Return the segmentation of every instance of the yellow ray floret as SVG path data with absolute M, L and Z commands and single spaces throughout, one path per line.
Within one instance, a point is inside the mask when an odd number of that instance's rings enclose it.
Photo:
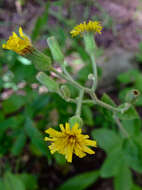
M 11 50 L 21 55 L 25 55 L 26 53 L 30 52 L 30 50 L 32 46 L 30 39 L 25 35 L 24 34 L 21 27 L 19 27 L 19 36 L 14 32 L 13 32 L 12 36 L 10 36 L 7 42 L 5 43 L 7 44 L 3 44 L 2 47 L 2 48 L 6 49 Z
M 51 141 L 51 145 L 49 145 L 49 148 L 52 154 L 56 152 L 56 151 L 60 153 L 61 154 L 63 154 L 68 162 L 72 162 L 72 159 L 73 153 L 77 155 L 77 156 L 81 158 L 87 155 L 86 154 L 86 153 L 91 154 L 95 154 L 95 153 L 91 148 L 90 150 L 89 146 L 96 147 L 96 141 L 90 140 L 88 135 L 84 135 L 82 134 L 82 130 L 77 123 L 71 128 L 69 123 L 66 123 L 65 128 L 63 124 L 60 124 L 60 127 L 61 131 L 57 131 L 51 128 L 47 129 L 44 133 L 49 134 L 49 137 L 45 137 L 44 141 Z
M 99 23 L 101 22 L 95 21 L 90 21 L 87 23 L 85 22 L 81 23 L 73 28 L 74 29 L 70 32 L 72 36 L 73 37 L 74 37 L 83 33 L 84 32 L 92 32 L 96 34 L 97 33 L 101 34 L 102 28 L 101 24 Z

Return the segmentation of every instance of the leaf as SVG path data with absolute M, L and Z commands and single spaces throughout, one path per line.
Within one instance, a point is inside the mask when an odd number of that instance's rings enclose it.
M 16 140 L 13 145 L 11 151 L 11 153 L 15 156 L 19 155 L 21 152 L 26 142 L 26 136 L 24 132 L 23 133 L 23 129 L 20 134 L 17 136 Z
M 136 79 L 140 74 L 139 70 L 135 69 L 131 70 L 130 70 L 127 72 L 120 74 L 117 78 L 121 83 L 126 84 L 131 83 L 129 82 L 134 82 Z
M 142 190 L 142 188 L 135 184 L 134 183 L 131 190 Z
M 114 182 L 115 190 L 131 190 L 132 186 L 132 177 L 131 172 L 126 163 L 124 162 L 121 166 L 120 168 L 119 166 L 119 171 L 117 175 L 114 180 Z
M 100 172 L 101 177 L 106 178 L 114 176 L 118 173 L 119 169 L 120 168 L 122 164 L 124 159 L 123 158 L 123 154 L 120 146 L 117 147 L 116 145 L 116 149 L 115 147 L 108 155 L 106 159 L 103 164 L 101 169 Z
M 104 93 L 101 99 L 102 101 L 109 104 L 113 106 L 116 106 L 115 102 L 105 93 Z
M 103 115 L 106 120 L 112 123 L 113 122 L 114 122 L 112 111 L 105 109 L 107 108 L 99 107 L 100 113 L 101 111 Z M 116 105 L 114 101 L 106 94 L 104 93 L 102 97 L 101 98 L 102 101 L 113 106 L 114 107 L 116 107 Z
M 12 95 L 9 99 L 5 100 L 2 102 L 3 112 L 6 114 L 8 114 L 16 111 L 22 107 L 25 103 L 25 98 L 23 96 L 17 95 Z
M 38 186 L 37 183 L 36 177 L 27 173 L 23 173 L 19 175 L 18 175 L 24 184 L 26 188 L 26 190 L 33 190 L 37 189 Z
M 4 181 L 5 189 L 3 190 L 26 190 L 24 185 L 19 177 L 9 172 L 6 172 L 4 176 Z
M 130 168 L 131 168 L 138 172 L 142 173 L 142 158 L 141 160 L 142 154 L 142 150 L 139 146 L 138 147 L 136 143 L 131 140 L 133 139 L 126 139 L 124 144 L 123 147 L 124 152 L 125 156 L 125 159 Z
M 131 120 L 122 120 L 122 124 L 125 129 L 126 129 L 129 134 L 129 135 L 134 136 L 139 135 L 137 134 L 141 133 L 141 129 L 142 123 L 140 119 L 135 119 Z
M 25 124 L 25 130 L 27 134 L 31 140 L 32 144 L 44 155 L 49 158 L 50 158 L 50 154 L 47 146 L 43 139 L 43 137 L 40 132 L 34 125 L 31 119 L 29 118 L 27 118 Z
M 141 86 L 142 82 L 142 75 L 140 74 L 137 78 L 135 82 L 135 88 L 139 90 L 141 93 L 142 91 L 142 84 Z
M 71 190 L 75 189 L 79 190 L 83 190 L 90 186 L 92 184 L 97 180 L 99 176 L 99 172 L 98 171 L 94 171 L 92 172 L 88 172 L 78 175 L 67 180 L 64 184 L 60 186 L 57 190 Z
M 139 116 L 136 110 L 132 105 L 129 109 L 122 114 L 123 113 L 117 113 L 117 115 L 120 119 L 125 120 L 139 119 Z M 119 106 L 119 108 L 124 108 L 125 106 L 126 105 L 123 105 Z
M 103 149 L 107 152 L 109 152 L 112 148 L 118 146 L 122 141 L 122 139 L 113 131 L 109 129 L 96 129 L 92 131 L 92 135 L 93 137 L 97 142 L 102 149 Z

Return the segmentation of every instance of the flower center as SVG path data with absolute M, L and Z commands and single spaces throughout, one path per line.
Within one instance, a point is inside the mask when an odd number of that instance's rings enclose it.
M 75 135 L 70 135 L 68 138 L 69 142 L 71 143 L 75 143 L 76 138 Z

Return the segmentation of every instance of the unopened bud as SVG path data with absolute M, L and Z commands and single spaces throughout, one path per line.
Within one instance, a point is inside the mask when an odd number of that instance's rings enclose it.
M 74 116 L 70 118 L 69 121 L 71 127 L 73 127 L 76 123 L 80 126 L 78 127 L 82 127 L 83 123 L 83 120 L 78 116 Z
M 71 94 L 69 89 L 66 85 L 62 85 L 60 89 L 60 91 L 63 97 L 66 99 L 70 98 Z
M 64 56 L 56 39 L 53 35 L 51 38 L 50 36 L 47 40 L 48 44 L 52 54 L 54 60 L 60 63 L 61 64 L 63 64 L 64 60 Z
M 29 53 L 25 55 L 25 57 L 32 61 L 32 62 L 35 66 L 37 70 L 41 71 L 45 71 L 50 70 L 51 66 L 51 58 L 38 50 L 34 48 Z
M 135 103 L 137 99 L 140 94 L 140 92 L 138 90 L 134 89 L 132 90 L 130 90 L 127 94 L 125 98 L 126 102 Z
M 46 87 L 47 87 L 50 92 L 58 92 L 59 91 L 59 87 L 58 83 L 57 83 L 50 77 L 44 73 L 43 72 L 39 72 L 36 77 L 39 82 Z

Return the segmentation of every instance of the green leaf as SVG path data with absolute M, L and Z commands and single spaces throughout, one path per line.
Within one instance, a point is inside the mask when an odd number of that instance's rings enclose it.
M 126 84 L 131 83 L 129 82 L 134 82 L 136 79 L 140 74 L 139 70 L 135 69 L 131 70 L 130 70 L 127 72 L 120 74 L 117 78 L 121 83 Z
M 50 154 L 47 146 L 43 139 L 43 137 L 40 132 L 34 125 L 31 119 L 29 118 L 27 118 L 25 124 L 25 130 L 27 134 L 31 140 L 32 144 L 44 155 L 49 158 L 50 158 Z
M 142 75 L 140 74 L 137 78 L 135 82 L 135 88 L 139 90 L 141 93 L 142 91 L 142 84 L 141 86 L 142 82 Z
M 132 186 L 132 177 L 131 172 L 126 163 L 125 162 L 119 167 L 119 171 L 117 175 L 118 176 L 115 176 L 114 182 L 115 190 L 131 190 Z
M 71 190 L 75 189 L 80 190 L 84 190 L 92 184 L 96 182 L 95 181 L 98 179 L 99 175 L 99 172 L 98 171 L 94 171 L 92 172 L 87 172 L 76 176 L 71 178 L 68 180 L 62 185 L 57 189 L 60 190 Z
M 9 172 L 6 172 L 4 176 L 4 181 L 5 189 L 3 190 L 26 190 L 24 185 L 19 177 Z
M 119 169 L 120 168 L 122 164 L 124 159 L 123 158 L 123 154 L 120 146 L 117 147 L 116 145 L 116 149 L 115 147 L 108 155 L 102 166 L 102 167 L 100 171 L 100 175 L 104 178 L 106 178 L 114 176 L 118 173 Z
M 20 154 L 26 142 L 26 136 L 24 132 L 23 133 L 23 129 L 21 132 L 17 137 L 12 147 L 11 152 L 14 156 L 16 156 Z
M 96 129 L 92 131 L 92 135 L 95 140 L 96 140 L 100 147 L 106 151 L 106 152 L 110 152 L 111 148 L 112 150 L 113 148 L 119 146 L 122 141 L 121 137 L 120 137 L 113 131 L 109 129 Z
M 126 129 L 129 134 L 129 135 L 134 136 L 139 135 L 137 134 L 141 133 L 141 129 L 142 123 L 140 119 L 135 119 L 131 120 L 122 120 L 122 124 L 125 129 Z
M 142 150 L 136 143 L 131 140 L 133 139 L 126 139 L 124 144 L 123 147 L 125 159 L 130 168 L 131 168 L 138 172 L 142 173 L 142 158 L 141 160 L 142 154 Z
M 136 110 L 132 105 L 129 109 L 122 114 L 123 113 L 117 113 L 118 117 L 123 120 L 128 120 L 139 119 L 139 116 Z M 125 106 L 126 105 L 123 105 L 119 106 L 119 108 L 124 108 Z
M 10 98 L 2 102 L 3 112 L 6 114 L 8 114 L 16 111 L 22 107 L 25 103 L 25 98 L 23 96 L 17 95 L 12 95 Z
M 102 113 L 104 118 L 108 121 L 112 123 L 114 122 L 112 111 L 105 109 L 107 108 L 99 107 L 100 112 Z M 102 101 L 113 106 L 114 107 L 116 107 L 116 105 L 114 101 L 106 94 L 104 93 L 102 97 L 101 98 Z
M 36 177 L 27 173 L 23 173 L 19 175 L 18 175 L 22 181 L 26 188 L 26 190 L 33 190 L 37 189 L 38 186 L 37 183 Z
M 114 102 L 105 92 L 101 98 L 102 101 L 109 104 L 113 106 L 116 106 L 115 102 Z
M 131 189 L 132 190 L 142 190 L 142 188 L 135 184 L 134 183 Z

